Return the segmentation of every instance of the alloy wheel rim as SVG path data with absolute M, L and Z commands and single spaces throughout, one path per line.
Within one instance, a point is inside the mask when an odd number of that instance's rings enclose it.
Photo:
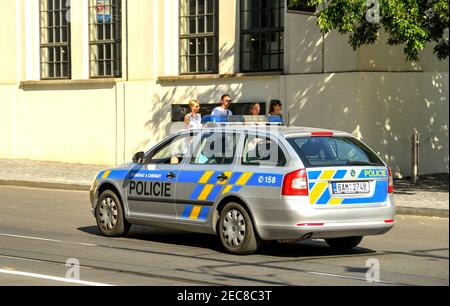
M 222 229 L 222 233 L 225 240 L 227 244 L 231 247 L 236 248 L 240 246 L 244 241 L 246 234 L 246 226 L 244 217 L 239 210 L 234 209 L 229 211 L 224 218 Z
M 118 207 L 115 201 L 110 197 L 106 197 L 100 204 L 99 211 L 99 217 L 100 223 L 103 229 L 110 231 L 116 227 L 118 220 Z

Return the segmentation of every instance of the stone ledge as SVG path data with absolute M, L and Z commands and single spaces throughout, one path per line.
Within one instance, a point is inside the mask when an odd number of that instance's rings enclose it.
M 226 79 L 256 78 L 277 77 L 283 75 L 283 72 L 264 72 L 260 73 L 246 73 L 224 74 L 208 74 L 190 75 L 168 76 L 159 76 L 157 79 L 158 82 L 173 82 L 180 81 L 203 80 Z
M 60 80 L 49 80 L 27 81 L 21 81 L 19 87 L 22 88 L 45 87 L 46 86 L 61 86 L 84 85 L 114 85 L 119 82 L 123 81 L 123 79 L 107 78 L 101 78 L 97 79 L 77 80 L 68 79 Z

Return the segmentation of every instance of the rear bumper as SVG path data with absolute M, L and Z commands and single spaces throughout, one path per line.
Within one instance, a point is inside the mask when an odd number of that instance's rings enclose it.
M 274 206 L 267 203 L 258 206 L 253 212 L 256 222 L 256 226 L 259 236 L 264 240 L 294 240 L 308 238 L 317 239 L 351 237 L 357 236 L 381 235 L 388 232 L 395 226 L 395 222 L 387 223 L 388 220 L 395 220 L 396 214 L 392 196 L 390 196 L 387 202 L 376 205 L 355 205 L 343 207 L 336 207 L 328 206 L 325 208 L 318 208 L 305 202 L 299 201 L 299 199 L 283 199 L 283 205 Z
M 284 226 L 286 227 L 278 226 L 279 227 L 271 226 L 264 226 L 260 228 L 260 235 L 263 240 L 289 240 L 316 239 L 339 238 L 346 237 L 380 235 L 387 233 L 394 227 L 395 223 L 386 224 L 383 220 L 379 222 L 361 222 L 333 223 L 325 224 L 322 226 Z

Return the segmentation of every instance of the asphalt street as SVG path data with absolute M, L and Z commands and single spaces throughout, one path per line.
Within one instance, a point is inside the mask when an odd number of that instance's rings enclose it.
M 335 252 L 322 241 L 310 241 L 287 245 L 271 243 L 265 244 L 257 254 L 249 256 L 234 256 L 223 253 L 216 237 L 209 235 L 195 234 L 134 226 L 126 238 L 113 239 L 100 236 L 91 212 L 87 192 L 60 191 L 0 186 L 0 285 L 70 285 L 149 285 L 194 286 L 229 285 L 236 286 L 307 285 L 353 285 L 362 286 L 371 285 L 449 285 L 449 219 L 405 216 L 398 216 L 395 229 L 383 236 L 366 237 L 358 249 L 345 252 Z M 380 265 L 380 282 L 370 283 L 366 281 L 367 265 L 375 259 Z M 74 259 L 80 264 L 79 279 L 75 278 L 77 270 L 66 264 L 69 259 Z

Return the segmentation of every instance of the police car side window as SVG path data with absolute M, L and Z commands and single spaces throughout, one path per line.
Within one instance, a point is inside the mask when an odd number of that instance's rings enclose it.
M 194 135 L 189 135 L 185 134 L 180 136 L 175 137 L 167 143 L 160 148 L 158 148 L 156 152 L 152 154 L 150 159 L 149 164 L 157 164 L 178 165 L 182 163 L 183 159 L 188 156 L 192 156 L 190 153 L 192 146 L 191 146 Z
M 263 166 L 282 167 L 286 165 L 287 161 L 285 155 L 282 150 L 279 146 L 276 141 L 268 137 L 265 137 L 253 135 L 247 135 L 246 137 L 243 154 L 242 161 L 242 165 L 255 166 Z
M 234 158 L 236 150 L 237 140 L 237 135 L 234 133 L 230 133 L 217 132 L 213 133 L 206 133 L 202 135 L 201 140 L 199 147 L 195 151 L 193 156 L 191 160 L 191 164 L 204 165 L 229 165 L 233 163 Z

